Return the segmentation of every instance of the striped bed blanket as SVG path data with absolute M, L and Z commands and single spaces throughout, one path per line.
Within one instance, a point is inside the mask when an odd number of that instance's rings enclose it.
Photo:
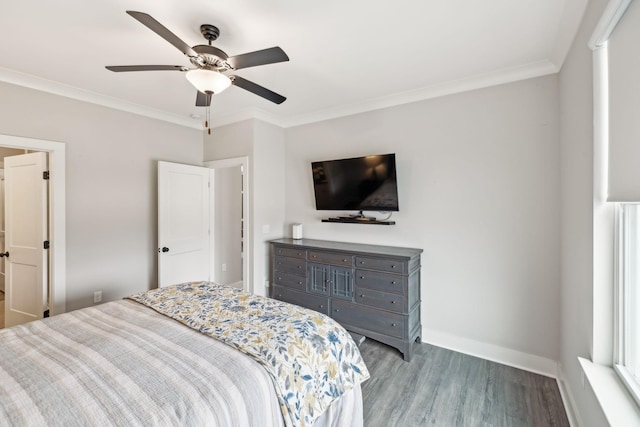
M 232 426 L 282 426 L 292 424 L 283 417 L 281 405 L 271 376 L 258 362 L 230 346 L 199 332 L 132 300 L 123 300 L 75 311 L 0 331 L 0 426 Z M 362 395 L 358 386 L 346 392 L 315 420 L 314 427 L 362 424 Z

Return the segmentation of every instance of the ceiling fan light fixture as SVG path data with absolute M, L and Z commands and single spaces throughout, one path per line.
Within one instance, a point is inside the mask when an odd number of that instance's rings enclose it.
M 199 91 L 203 93 L 210 93 L 217 94 L 223 91 L 231 85 L 231 81 L 229 77 L 217 71 L 202 69 L 194 69 L 187 71 L 186 76 L 187 80 Z

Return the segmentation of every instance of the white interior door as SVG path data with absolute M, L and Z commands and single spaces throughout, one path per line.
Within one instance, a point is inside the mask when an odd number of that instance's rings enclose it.
M 47 154 L 42 152 L 7 157 L 4 159 L 5 171 L 5 249 L 2 254 L 5 261 L 5 326 L 7 327 L 42 318 L 48 305 L 48 263 L 47 252 L 44 248 L 44 242 L 48 239 L 47 212 L 48 181 L 44 179 L 43 173 L 47 168 Z
M 210 172 L 209 168 L 165 162 L 158 162 L 158 246 L 158 279 L 160 287 L 191 281 L 208 281 L 210 277 L 210 222 L 209 218 L 210 208 L 209 192 Z

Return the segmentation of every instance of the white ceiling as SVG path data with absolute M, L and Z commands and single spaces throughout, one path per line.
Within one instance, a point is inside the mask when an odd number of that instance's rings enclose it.
M 8 0 L 3 2 L 0 20 L 0 80 L 31 87 L 195 127 L 202 123 L 191 115 L 204 116 L 204 109 L 195 107 L 195 90 L 180 72 L 112 73 L 104 65 L 190 65 L 188 59 L 178 50 L 124 12 L 129 9 L 148 13 L 189 45 L 206 44 L 198 29 L 204 23 L 219 26 L 222 35 L 213 44 L 231 56 L 279 45 L 288 55 L 291 61 L 239 70 L 234 73 L 288 97 L 281 106 L 233 86 L 212 99 L 211 115 L 214 126 L 254 116 L 285 127 L 495 84 L 558 72 L 575 34 L 587 0 L 335 0 L 312 2 L 296 0 L 153 0 L 57 0 Z

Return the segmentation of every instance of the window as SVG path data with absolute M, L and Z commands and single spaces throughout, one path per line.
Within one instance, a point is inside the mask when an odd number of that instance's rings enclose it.
M 640 204 L 630 203 L 618 203 L 617 225 L 618 231 L 616 292 L 617 296 L 616 331 L 615 368 L 636 400 L 640 405 Z

